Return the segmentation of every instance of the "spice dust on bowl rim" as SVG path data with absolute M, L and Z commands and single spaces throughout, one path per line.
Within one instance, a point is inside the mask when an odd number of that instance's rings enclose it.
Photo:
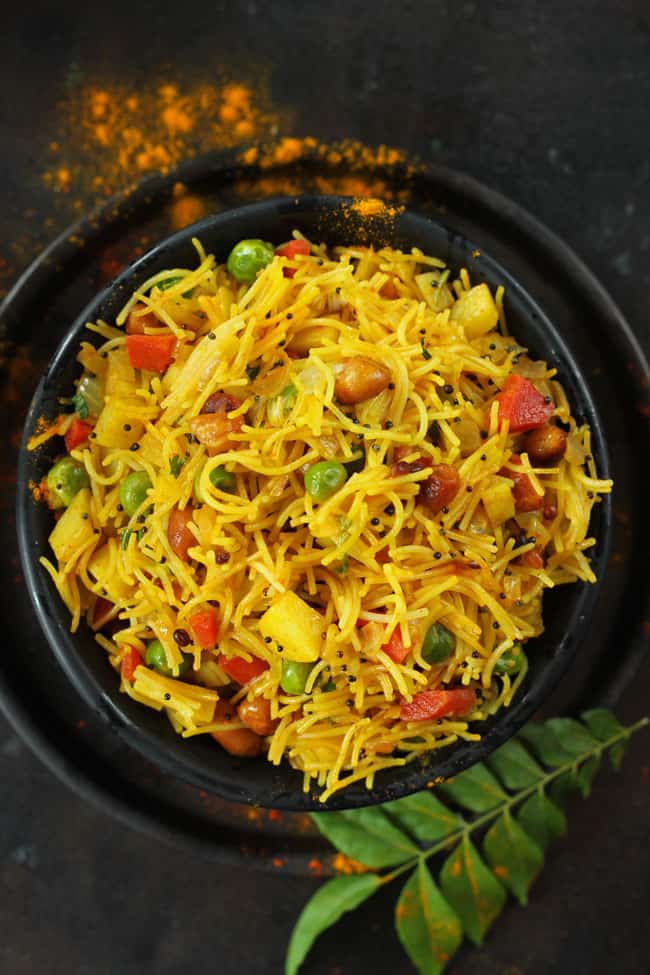
M 102 711 L 121 736 L 164 770 L 231 801 L 291 809 L 322 809 L 317 792 L 302 793 L 300 774 L 284 763 L 276 768 L 262 758 L 240 761 L 199 738 L 179 739 L 165 717 L 143 708 L 119 692 L 116 677 L 84 624 L 76 635 L 69 632 L 69 615 L 37 560 L 48 553 L 49 513 L 33 501 L 27 485 L 39 483 L 54 454 L 49 445 L 31 454 L 24 448 L 42 416 L 52 418 L 59 413 L 59 398 L 69 392 L 77 373 L 75 357 L 86 321 L 113 320 L 137 286 L 160 270 L 195 266 L 194 237 L 222 263 L 236 241 L 253 237 L 282 243 L 297 229 L 309 239 L 335 246 L 354 242 L 411 249 L 439 257 L 456 272 L 466 266 L 473 283 L 487 282 L 491 288 L 505 286 L 509 327 L 519 341 L 557 370 L 578 423 L 588 423 L 592 435 L 591 450 L 601 477 L 608 477 L 608 458 L 598 415 L 576 357 L 536 301 L 499 264 L 451 229 L 413 212 L 374 211 L 370 219 L 347 200 L 336 197 L 277 198 L 205 219 L 165 240 L 119 276 L 112 286 L 95 298 L 73 325 L 37 389 L 27 420 L 18 476 L 18 529 L 20 550 L 29 590 L 41 625 L 63 669 L 90 706 Z M 528 676 L 512 704 L 480 724 L 480 742 L 460 741 L 409 765 L 381 772 L 370 790 L 356 782 L 331 798 L 326 808 L 344 808 L 370 804 L 412 793 L 481 759 L 517 731 L 542 702 L 570 664 L 587 629 L 586 624 L 597 599 L 608 555 L 611 503 L 606 495 L 593 514 L 591 532 L 598 540 L 591 562 L 598 581 L 591 585 L 580 583 L 548 592 L 544 601 L 545 632 L 535 639 Z

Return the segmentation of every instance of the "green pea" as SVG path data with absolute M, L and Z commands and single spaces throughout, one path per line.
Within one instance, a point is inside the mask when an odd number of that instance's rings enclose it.
M 494 672 L 500 675 L 505 675 L 514 676 L 519 673 L 526 662 L 526 656 L 523 651 L 521 645 L 517 643 L 513 647 L 502 654 L 495 664 L 494 668 Z
M 455 647 L 455 636 L 445 626 L 437 622 L 432 624 L 426 632 L 422 646 L 422 657 L 429 663 L 441 663 L 448 659 Z
M 173 676 L 172 670 L 167 663 L 167 656 L 163 645 L 159 639 L 155 639 L 148 644 L 145 655 L 146 664 L 158 672 L 166 676 Z M 192 665 L 193 661 L 193 655 L 188 653 L 184 653 L 182 662 L 179 665 L 179 676 L 184 674 Z
M 59 508 L 68 507 L 74 497 L 81 489 L 89 486 L 89 480 L 87 472 L 83 465 L 71 457 L 67 456 L 60 459 L 50 470 L 47 477 L 47 488 L 51 508 Z
M 119 491 L 120 501 L 126 513 L 130 517 L 137 511 L 146 499 L 148 491 L 152 486 L 149 476 L 145 471 L 136 471 L 128 476 L 121 482 Z
M 303 693 L 305 688 L 306 683 L 314 664 L 307 662 L 300 662 L 288 660 L 283 660 L 280 686 L 286 693 L 298 695 Z
M 335 493 L 347 480 L 347 471 L 341 463 L 334 461 L 321 461 L 309 467 L 306 472 L 304 478 L 306 490 L 317 501 L 323 501 Z
M 274 249 L 272 245 L 258 239 L 246 239 L 237 243 L 230 252 L 227 261 L 227 268 L 230 274 L 238 281 L 248 283 L 254 281 L 257 273 L 265 267 L 274 259 Z
M 227 471 L 223 465 L 219 465 L 210 472 L 208 477 L 213 486 L 227 493 L 233 493 L 236 489 L 237 483 L 236 476 L 233 472 Z M 203 467 L 200 467 L 195 474 L 194 485 L 194 493 L 197 499 L 201 503 L 206 503 L 206 499 L 200 485 Z
M 336 685 L 334 681 L 330 677 L 320 688 L 323 693 L 328 693 L 332 692 L 336 690 Z

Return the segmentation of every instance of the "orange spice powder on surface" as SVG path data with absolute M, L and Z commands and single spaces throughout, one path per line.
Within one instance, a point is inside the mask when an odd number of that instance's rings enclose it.
M 332 860 L 332 865 L 336 872 L 346 875 L 364 873 L 369 869 L 359 862 L 352 859 L 341 853 L 337 853 Z
M 292 113 L 290 108 L 277 109 L 270 99 L 262 71 L 253 81 L 223 77 L 217 81 L 181 81 L 175 74 L 159 75 L 145 89 L 127 80 L 77 79 L 51 115 L 51 131 L 44 133 L 36 154 L 47 159 L 39 180 L 51 191 L 50 206 L 24 209 L 20 231 L 0 249 L 0 298 L 13 278 L 57 232 L 116 193 L 132 189 L 152 173 L 165 174 L 184 161 L 214 151 L 243 147 L 238 157 L 243 173 L 231 186 L 242 202 L 277 195 L 296 195 L 303 192 L 334 193 L 361 199 L 372 197 L 402 204 L 409 200 L 408 177 L 417 165 L 401 150 L 388 146 L 370 147 L 352 139 L 326 145 L 313 136 L 291 135 Z M 226 205 L 237 205 L 237 199 L 220 202 L 218 184 L 211 189 L 212 197 L 177 182 L 167 210 L 170 231 L 177 230 Z M 107 257 L 101 280 L 109 280 L 125 263 L 125 255 Z M 359 207 L 358 218 L 383 219 L 371 209 Z M 126 264 L 140 253 L 132 251 L 127 257 Z M 143 238 L 141 251 L 152 242 Z
M 144 90 L 121 83 L 82 85 L 59 104 L 61 133 L 49 144 L 50 161 L 42 176 L 45 184 L 61 195 L 73 195 L 72 208 L 85 211 L 104 197 L 128 186 L 150 172 L 165 172 L 183 160 L 211 150 L 234 146 L 246 141 L 272 137 L 279 131 L 280 117 L 271 107 L 259 82 L 253 87 L 243 82 L 231 82 L 220 85 L 201 83 L 187 85 L 161 79 Z
M 363 218 L 381 217 L 383 218 L 396 216 L 400 208 L 390 206 L 383 200 L 373 197 L 355 200 L 352 204 L 350 208 L 354 213 Z
M 294 195 L 307 191 L 355 197 L 355 204 L 347 210 L 347 215 L 360 221 L 373 218 L 387 220 L 395 216 L 399 211 L 394 204 L 405 204 L 409 199 L 408 177 L 416 172 L 420 164 L 401 150 L 383 145 L 371 147 L 357 141 L 349 140 L 334 144 L 323 143 L 310 136 L 301 138 L 285 137 L 273 143 L 247 147 L 239 154 L 239 162 L 250 171 L 242 176 L 235 186 L 242 196 L 253 195 L 257 198 L 276 195 Z M 315 161 L 318 165 L 304 172 L 290 164 L 304 160 Z M 403 178 L 397 187 L 390 170 L 400 164 Z M 390 204 L 381 198 L 391 199 Z

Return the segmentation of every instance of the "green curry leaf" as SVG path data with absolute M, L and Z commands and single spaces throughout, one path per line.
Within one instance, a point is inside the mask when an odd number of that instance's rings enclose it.
M 563 749 L 574 756 L 581 756 L 593 749 L 597 741 L 587 728 L 579 722 L 570 718 L 555 718 L 549 720 L 545 725 L 555 734 Z
M 405 885 L 396 906 L 395 920 L 398 937 L 420 975 L 439 975 L 462 942 L 463 932 L 460 920 L 442 895 L 434 882 L 424 861 L 420 860 Z
M 317 937 L 328 928 L 338 921 L 343 914 L 356 908 L 375 892 L 381 884 L 381 879 L 374 874 L 360 874 L 333 878 L 319 888 L 307 903 L 299 917 L 289 943 L 285 966 L 285 975 L 296 975 L 303 961 Z
M 488 760 L 490 766 L 506 788 L 513 791 L 525 788 L 537 782 L 543 774 L 542 769 L 521 742 L 514 739 L 507 742 L 496 750 Z
M 461 919 L 466 936 L 476 945 L 482 944 L 485 933 L 504 908 L 507 894 L 503 886 L 486 866 L 466 833 L 458 846 L 446 859 L 441 870 L 440 881 L 444 896 Z
M 624 730 L 619 722 L 612 712 L 603 708 L 595 708 L 582 713 L 581 717 L 593 735 L 601 741 L 606 741 Z M 611 747 L 608 753 L 611 765 L 615 770 L 619 769 L 626 748 L 627 738 L 623 738 Z
M 567 830 L 567 823 L 565 813 L 547 797 L 542 790 L 531 795 L 521 806 L 518 813 L 518 821 L 527 834 L 544 850 L 554 841 L 565 835 Z
M 440 791 L 443 796 L 451 800 L 462 808 L 475 813 L 485 812 L 495 807 L 507 797 L 497 780 L 485 766 L 479 763 L 462 772 L 441 786 Z
M 408 837 L 376 806 L 347 812 L 315 813 L 312 817 L 318 828 L 333 844 L 347 856 L 371 868 L 382 868 L 401 863 L 418 853 L 418 849 Z
M 462 819 L 429 792 L 422 792 L 383 804 L 382 808 L 397 824 L 422 843 L 433 843 L 459 830 L 463 824 Z
M 566 817 L 560 806 L 572 793 L 588 795 L 603 754 L 608 753 L 616 768 L 630 735 L 650 723 L 647 718 L 626 729 L 605 709 L 594 709 L 584 713 L 582 722 L 563 718 L 531 724 L 491 755 L 487 764 L 476 764 L 439 787 L 435 796 L 428 791 L 376 806 L 343 812 L 319 813 L 312 817 L 319 829 L 340 851 L 374 871 L 394 868 L 387 874 L 371 872 L 336 878 L 327 882 L 308 902 L 295 927 L 287 954 L 286 975 L 295 975 L 316 937 L 347 911 L 354 909 L 382 885 L 405 872 L 411 871 L 397 904 L 395 922 L 399 938 L 417 971 L 429 975 L 439 975 L 459 947 L 463 934 L 477 945 L 504 908 L 508 890 L 525 905 L 530 886 L 542 867 L 547 846 L 566 833 Z M 436 883 L 426 862 L 445 854 Z M 470 838 L 481 831 L 483 858 Z M 471 814 L 464 819 L 459 809 Z M 430 844 L 424 849 L 416 844 Z
M 561 766 L 571 760 L 571 755 L 562 747 L 555 734 L 548 725 L 532 721 L 519 732 L 518 738 L 531 748 L 532 752 L 546 765 L 553 768 Z
M 543 865 L 544 855 L 537 843 L 531 838 L 506 809 L 485 835 L 483 846 L 485 856 L 495 875 L 515 896 L 523 906 L 527 904 L 528 890 Z

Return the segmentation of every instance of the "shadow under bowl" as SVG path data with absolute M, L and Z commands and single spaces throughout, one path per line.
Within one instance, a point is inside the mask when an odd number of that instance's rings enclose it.
M 101 711 L 120 737 L 160 768 L 184 781 L 234 802 L 301 811 L 323 809 L 316 792 L 302 793 L 302 776 L 285 762 L 277 768 L 264 759 L 237 760 L 204 736 L 183 739 L 176 734 L 164 715 L 142 706 L 119 692 L 119 679 L 83 621 L 76 635 L 69 632 L 70 616 L 38 558 L 49 553 L 48 536 L 52 528 L 52 516 L 46 506 L 35 502 L 28 484 L 40 482 L 60 447 L 54 440 L 32 453 L 25 446 L 41 417 L 52 418 L 59 413 L 59 398 L 68 395 L 79 370 L 76 356 L 81 339 L 92 340 L 84 325 L 90 320 L 112 321 L 131 294 L 151 275 L 167 268 L 196 266 L 196 252 L 191 242 L 194 236 L 222 263 L 237 240 L 253 237 L 281 243 L 297 228 L 309 238 L 333 245 L 359 243 L 419 249 L 444 260 L 455 271 L 467 266 L 473 283 L 505 286 L 509 330 L 535 357 L 544 358 L 557 369 L 578 422 L 591 425 L 592 450 L 600 475 L 608 477 L 609 463 L 600 419 L 575 352 L 544 312 L 544 294 L 530 295 L 500 264 L 452 229 L 412 211 L 363 219 L 345 198 L 328 196 L 270 199 L 209 217 L 165 239 L 118 276 L 112 284 L 93 299 L 70 328 L 36 389 L 26 421 L 18 468 L 17 521 L 19 548 L 28 590 L 43 631 L 64 672 L 90 707 Z M 544 599 L 545 632 L 531 644 L 530 670 L 513 704 L 475 727 L 482 734 L 479 742 L 460 741 L 409 765 L 379 773 L 372 791 L 357 782 L 333 797 L 325 808 L 351 808 L 391 800 L 420 790 L 437 777 L 450 777 L 483 758 L 517 732 L 539 707 L 575 659 L 599 594 L 608 555 L 611 524 L 611 502 L 607 495 L 593 513 L 591 532 L 599 541 L 591 553 L 593 567 L 599 581 L 593 585 L 578 583 L 547 592 Z

